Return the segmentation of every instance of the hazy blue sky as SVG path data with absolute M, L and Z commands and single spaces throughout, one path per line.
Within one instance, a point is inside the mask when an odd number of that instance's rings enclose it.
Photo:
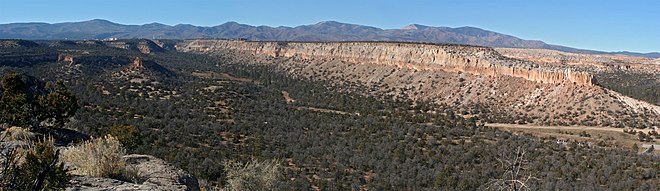
M 171 25 L 183 23 L 206 26 L 212 26 L 231 21 L 253 25 L 286 26 L 295 26 L 329 20 L 387 28 L 399 28 L 412 23 L 434 26 L 447 26 L 451 27 L 472 26 L 507 34 L 526 39 L 542 40 L 548 43 L 588 49 L 611 51 L 625 50 L 643 52 L 660 51 L 660 1 L 647 0 L 643 1 L 569 0 L 449 0 L 445 1 L 415 0 L 396 1 L 386 0 L 363 1 L 357 0 L 324 1 L 308 0 L 295 1 L 291 0 L 161 0 L 156 1 L 136 0 L 3 0 L 0 9 L 0 23 L 27 22 L 65 22 L 89 20 L 98 18 L 124 24 L 143 24 L 155 22 Z

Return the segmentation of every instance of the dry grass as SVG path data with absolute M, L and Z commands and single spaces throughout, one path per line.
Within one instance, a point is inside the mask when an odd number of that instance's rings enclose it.
M 108 135 L 102 138 L 95 139 L 85 142 L 80 145 L 69 147 L 62 152 L 62 159 L 67 162 L 73 163 L 77 168 L 71 172 L 74 174 L 100 177 L 106 177 L 113 178 L 120 177 L 126 170 L 126 165 L 121 159 L 125 152 L 117 138 Z
M 36 156 L 35 145 L 39 144 L 48 145 L 54 145 L 54 141 L 53 137 L 49 136 L 47 137 L 38 138 L 34 137 L 30 140 L 24 139 L 20 139 L 20 142 L 24 140 L 28 143 L 27 147 L 20 147 L 16 148 L 17 165 L 22 165 L 26 162 L 24 157 L 30 153 L 31 153 Z
M 269 190 L 273 188 L 281 176 L 282 165 L 281 167 L 280 161 L 275 160 L 261 161 L 254 159 L 253 160 L 244 164 L 236 161 L 229 161 L 224 164 L 227 175 L 227 184 L 224 190 Z
M 0 136 L 0 140 L 7 141 L 35 141 L 36 139 L 36 135 L 28 130 L 29 129 L 14 126 L 14 127 L 9 128 L 3 132 Z
M 581 141 L 595 143 L 603 142 L 610 147 L 631 148 L 633 144 L 641 145 L 646 144 L 658 144 L 656 141 L 652 142 L 640 142 L 637 136 L 624 133 L 622 128 L 598 127 L 574 126 L 548 126 L 530 125 L 508 124 L 486 124 L 486 126 L 503 129 L 513 132 L 522 133 L 529 133 L 538 137 L 554 137 L 562 140 Z M 584 137 L 580 136 L 580 132 L 585 132 L 592 136 L 589 137 Z M 638 131 L 649 133 L 652 129 L 635 129 Z

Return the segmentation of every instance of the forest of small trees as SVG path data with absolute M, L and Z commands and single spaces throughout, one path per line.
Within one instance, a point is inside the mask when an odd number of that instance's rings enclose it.
M 0 136 L 0 143 L 6 140 L 15 141 L 12 139 L 30 139 L 34 134 L 25 131 L 21 132 L 20 129 L 28 129 L 35 132 L 48 132 L 55 129 L 62 129 L 78 109 L 77 99 L 67 89 L 61 80 L 55 83 L 44 83 L 30 76 L 7 73 L 1 77 L 0 96 L 0 127 L 4 132 Z M 59 153 L 55 148 L 53 136 L 32 141 L 28 147 L 14 146 L 3 144 L 0 148 L 0 190 L 55 190 L 63 188 L 67 183 L 69 178 L 59 158 Z M 4 128 L 11 125 L 13 130 Z
M 540 138 L 512 133 L 477 125 L 478 118 L 462 118 L 455 114 L 457 109 L 423 102 L 413 106 L 409 100 L 342 92 L 340 87 L 329 87 L 322 81 L 311 81 L 292 78 L 274 67 L 227 62 L 223 58 L 175 52 L 166 52 L 142 56 L 173 71 L 175 76 L 148 76 L 150 81 L 139 83 L 113 78 L 112 73 L 123 69 L 122 55 L 134 56 L 134 52 L 110 48 L 107 52 L 95 47 L 98 52 L 88 56 L 89 61 L 79 62 L 79 68 L 72 72 L 69 66 L 56 63 L 33 64 L 10 69 L 50 81 L 61 80 L 77 98 L 80 108 L 64 127 L 78 130 L 93 136 L 111 133 L 133 135 L 127 152 L 149 154 L 162 158 L 202 179 L 221 184 L 228 181 L 222 163 L 230 160 L 245 162 L 255 159 L 278 159 L 283 167 L 283 177 L 273 190 L 309 190 L 314 187 L 325 190 L 484 190 L 508 175 L 504 160 L 525 153 L 520 165 L 520 177 L 528 178 L 524 185 L 533 190 L 653 190 L 660 187 L 656 173 L 660 172 L 659 157 L 651 155 L 640 155 L 627 149 L 607 148 L 574 144 L 558 144 L 551 138 Z M 202 77 L 190 75 L 195 71 L 211 72 L 248 80 L 239 80 L 223 77 Z M 178 93 L 150 97 L 151 88 Z M 342 111 L 346 114 L 300 109 L 310 107 Z M 289 103 L 283 98 L 282 91 L 287 91 L 295 102 Z M 118 124 L 132 126 L 137 129 L 117 129 Z
M 660 105 L 660 76 L 650 73 L 631 73 L 624 71 L 612 71 L 608 72 L 602 72 L 597 74 L 596 77 L 598 79 L 597 83 L 604 87 L 618 92 L 624 95 L 644 101 L 656 105 Z

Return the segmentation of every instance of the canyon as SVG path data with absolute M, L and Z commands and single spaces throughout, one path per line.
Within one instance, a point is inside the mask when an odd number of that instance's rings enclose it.
M 625 189 L 614 186 L 630 177 L 654 183 L 654 179 L 634 176 L 639 169 L 654 173 L 655 156 L 627 151 L 635 145 L 654 144 L 660 136 L 652 132 L 660 125 L 660 107 L 640 98 L 645 94 L 629 93 L 646 87 L 627 90 L 605 85 L 612 84 L 639 87 L 637 83 L 656 84 L 635 72 L 642 69 L 614 59 L 598 61 L 600 55 L 570 55 L 560 51 L 545 55 L 545 50 L 517 49 L 507 52 L 497 48 L 461 45 L 387 42 L 262 42 L 231 40 L 163 40 L 131 39 L 106 41 L 45 41 L 32 48 L 14 43 L 0 55 L 13 58 L 4 71 L 22 71 L 48 81 L 62 79 L 81 100 L 81 110 L 68 126 L 97 137 L 112 129 L 110 124 L 126 124 L 135 126 L 141 140 L 131 153 L 144 153 L 123 157 L 125 162 L 135 166 L 139 175 L 153 175 L 132 183 L 102 177 L 74 176 L 70 179 L 69 190 L 111 190 L 134 189 L 170 190 L 217 188 L 230 181 L 225 162 L 256 157 L 282 161 L 284 181 L 295 181 L 295 188 L 273 190 L 347 189 L 355 183 L 365 183 L 364 190 L 398 189 L 408 190 L 438 183 L 433 189 L 442 190 L 458 189 L 455 185 L 443 186 L 450 177 L 472 178 L 464 182 L 478 189 L 496 175 L 501 151 L 523 149 L 530 152 L 533 173 L 539 177 L 540 189 L 556 182 L 580 186 L 590 177 L 621 177 L 594 184 L 599 188 Z M 566 160 L 566 153 L 583 156 L 599 163 L 574 163 Z M 646 67 L 654 65 L 646 63 L 631 63 Z M 647 134 L 633 134 L 623 128 Z M 557 172 L 537 169 L 562 169 Z
M 520 60 L 508 59 L 502 56 L 491 48 L 475 46 L 427 44 L 411 43 L 366 42 L 258 42 L 223 40 L 194 40 L 186 43 L 177 48 L 186 51 L 208 52 L 217 49 L 225 49 L 234 50 L 277 57 L 296 57 L 304 60 L 309 59 L 338 60 L 361 64 L 377 64 L 392 65 L 401 68 L 409 68 L 415 70 L 439 70 L 491 76 L 500 75 L 517 77 L 536 82 L 555 84 L 568 83 L 590 86 L 594 86 L 594 76 L 588 73 L 570 69 L 565 69 L 554 67 L 548 67 L 540 68 L 537 64 Z
M 594 68 L 588 67 L 545 63 L 507 57 L 492 48 L 475 46 L 435 44 L 381 42 L 262 42 L 231 40 L 187 40 L 178 42 L 176 46 L 177 51 L 216 55 L 233 63 L 274 65 L 290 75 L 312 80 L 329 82 L 338 87 L 344 84 L 355 84 L 359 87 L 349 91 L 362 91 L 372 95 L 388 96 L 420 102 L 429 102 L 446 105 L 456 108 L 465 117 L 476 116 L 486 122 L 508 122 L 550 125 L 574 125 L 628 127 L 651 127 L 658 126 L 660 117 L 658 106 L 646 103 L 630 105 L 630 98 L 599 86 L 592 72 Z

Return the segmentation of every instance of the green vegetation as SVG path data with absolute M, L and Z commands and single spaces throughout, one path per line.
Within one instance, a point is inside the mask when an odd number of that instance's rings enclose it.
M 48 120 L 52 120 L 53 127 L 59 128 L 64 127 L 64 124 L 69 121 L 69 118 L 72 117 L 79 108 L 78 102 L 76 97 L 74 96 L 67 90 L 62 81 L 57 81 L 55 85 L 49 83 L 46 87 L 51 87 L 46 91 L 50 91 L 47 95 L 38 97 L 37 103 L 39 112 L 39 118 L 43 121 Z
M 44 89 L 38 80 L 31 79 L 27 76 L 23 76 L 12 73 L 2 76 L 2 94 L 0 97 L 0 123 L 4 123 L 15 126 L 28 127 L 36 128 L 41 126 L 42 122 L 49 122 L 53 128 L 61 128 L 77 110 L 79 108 L 76 97 L 67 90 L 62 81 L 58 81 L 55 85 L 49 83 Z
M 17 147 L 0 148 L 3 154 L 0 166 L 0 190 L 61 190 L 68 182 L 68 176 L 64 169 L 63 165 L 59 160 L 59 151 L 55 151 L 53 138 L 48 138 L 33 142 L 38 137 L 28 129 L 23 127 L 30 127 L 34 130 L 46 123 L 53 127 L 61 128 L 77 110 L 78 106 L 76 98 L 64 87 L 63 82 L 59 82 L 55 85 L 48 85 L 44 89 L 40 81 L 27 76 L 10 73 L 2 76 L 2 94 L 0 94 L 0 124 L 16 126 L 5 130 L 0 140 L 5 141 L 26 141 L 31 143 L 29 149 Z
M 656 105 L 660 105 L 660 76 L 652 73 L 634 73 L 618 70 L 619 71 L 603 72 L 594 75 L 598 79 L 597 83 L 602 86 L 620 93 L 627 96 L 648 102 Z
M 341 90 L 365 88 L 355 84 L 344 84 L 334 87 L 323 81 L 314 81 L 292 78 L 274 66 L 229 62 L 224 58 L 173 52 L 167 52 L 145 55 L 122 49 L 67 45 L 53 48 L 62 50 L 76 48 L 93 51 L 88 55 L 80 55 L 76 66 L 54 63 L 29 64 L 13 69 L 50 81 L 61 79 L 82 105 L 72 121 L 63 125 L 96 136 L 108 134 L 118 137 L 117 141 L 127 145 L 127 152 L 150 154 L 163 159 L 220 188 L 246 184 L 245 180 L 261 182 L 278 190 L 307 190 L 315 187 L 325 190 L 476 190 L 499 180 L 530 178 L 525 185 L 533 190 L 626 190 L 630 189 L 651 190 L 660 186 L 657 180 L 660 158 L 650 155 L 638 155 L 630 150 L 573 144 L 562 145 L 551 139 L 539 139 L 531 136 L 514 134 L 476 124 L 485 116 L 466 119 L 456 114 L 457 108 L 418 101 L 414 107 L 407 98 L 383 95 L 377 97 Z M 135 55 L 159 65 L 177 75 L 161 75 L 157 72 L 141 71 L 134 72 L 134 78 L 118 78 Z M 507 156 L 516 156 L 524 151 L 522 174 L 511 175 L 501 161 Z M 295 102 L 287 102 L 281 92 L 286 91 Z M 192 75 L 193 71 L 210 75 Z M 485 108 L 475 107 L 471 110 L 480 110 Z M 506 118 L 513 121 L 525 119 Z M 322 112 L 332 110 L 342 112 Z
M 32 114 L 33 110 L 31 102 L 33 98 L 29 96 L 28 91 L 28 85 L 16 74 L 8 74 L 3 76 L 2 81 L 2 86 L 3 92 L 0 98 L 0 111 L 1 112 L 0 122 L 18 126 L 24 126 L 28 125 L 30 119 Z
M 129 125 L 116 125 L 111 128 L 109 133 L 107 133 L 111 136 L 116 137 L 124 148 L 132 149 L 142 144 L 142 137 L 139 131 L 135 126 Z
M 45 139 L 32 144 L 29 149 L 10 148 L 3 152 L 2 161 L 0 172 L 0 190 L 63 190 L 64 186 L 68 183 L 69 178 L 63 164 L 59 159 L 59 152 L 54 150 L 53 139 Z

